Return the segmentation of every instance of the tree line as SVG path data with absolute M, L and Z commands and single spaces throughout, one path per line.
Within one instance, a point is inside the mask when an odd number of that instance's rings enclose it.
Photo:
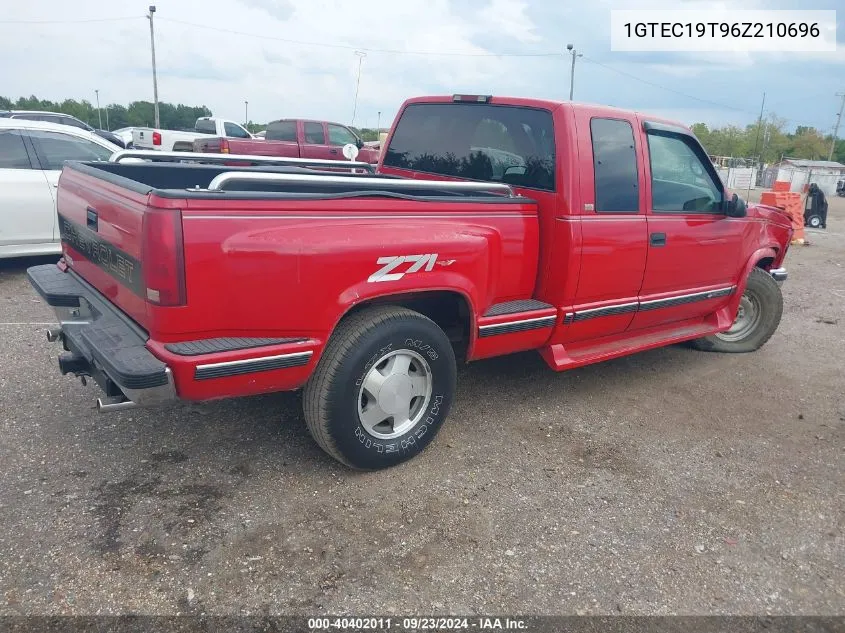
M 86 100 L 78 101 L 69 99 L 59 102 L 40 99 L 34 96 L 15 99 L 0 96 L 0 110 L 38 110 L 63 113 L 73 116 L 96 128 L 115 130 L 125 127 L 143 127 L 152 126 L 154 122 L 154 103 L 147 101 L 135 101 L 126 106 L 118 104 L 102 105 L 99 111 L 95 105 Z M 197 118 L 213 114 L 207 106 L 191 106 L 159 102 L 160 123 L 162 128 L 171 129 L 192 129 Z
M 710 127 L 704 123 L 695 123 L 691 127 L 710 155 L 750 159 L 755 162 L 772 163 L 779 161 L 782 156 L 818 160 L 828 158 L 832 136 L 822 134 L 815 128 L 800 126 L 793 132 L 787 132 L 786 121 L 772 114 L 761 122 L 741 127 L 733 125 Z M 40 99 L 34 96 L 12 99 L 0 96 L 0 110 L 41 110 L 69 114 L 96 128 L 101 127 L 112 130 L 127 127 L 148 127 L 154 124 L 154 105 L 148 101 L 133 101 L 129 105 L 111 104 L 102 106 L 99 112 L 96 105 L 87 100 L 68 99 L 58 102 Z M 192 129 L 197 118 L 213 115 L 209 107 L 159 102 L 160 126 L 166 129 Z M 352 128 L 365 141 L 378 140 L 378 130 L 366 128 Z M 845 164 L 845 139 L 836 142 L 833 159 Z M 267 125 L 250 121 L 246 128 L 253 133 L 265 129 Z
M 776 163 L 783 157 L 817 160 L 827 160 L 833 138 L 831 134 L 825 135 L 814 128 L 805 126 L 798 126 L 794 132 L 787 132 L 787 121 L 772 114 L 761 122 L 748 125 L 743 128 L 733 125 L 712 128 L 703 123 L 695 123 L 691 128 L 711 156 L 719 156 L 751 159 L 753 162 Z M 832 160 L 845 163 L 845 140 L 838 140 L 835 145 Z
M 87 100 L 77 101 L 70 98 L 60 102 L 41 99 L 34 96 L 20 98 L 13 100 L 7 97 L 0 96 L 0 110 L 37 110 L 55 112 L 71 115 L 95 128 L 114 130 L 126 127 L 151 127 L 154 123 L 154 103 L 147 101 L 135 101 L 126 106 L 118 104 L 102 105 L 99 112 L 96 105 Z M 159 115 L 161 128 L 178 130 L 193 129 L 197 118 L 212 116 L 212 111 L 206 106 L 192 106 L 159 102 Z M 366 128 L 351 128 L 365 141 L 378 140 L 378 130 Z M 249 121 L 246 126 L 249 131 L 253 133 L 266 129 L 266 124 Z

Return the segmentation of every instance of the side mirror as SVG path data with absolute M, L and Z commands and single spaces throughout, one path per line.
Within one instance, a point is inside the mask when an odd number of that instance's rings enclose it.
M 747 212 L 747 207 L 745 201 L 739 197 L 735 192 L 731 199 L 725 202 L 725 210 L 726 216 L 738 218 L 745 217 Z
M 364 146 L 364 142 L 362 139 L 358 138 L 356 138 L 356 142 L 355 145 L 356 145 L 358 149 L 362 149 Z

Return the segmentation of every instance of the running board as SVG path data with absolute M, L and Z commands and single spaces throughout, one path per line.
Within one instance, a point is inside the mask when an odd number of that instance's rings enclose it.
M 562 343 L 540 348 L 540 354 L 549 366 L 556 371 L 562 371 L 589 364 L 632 354 L 638 352 L 665 346 L 714 334 L 721 330 L 713 323 L 700 321 L 675 325 L 677 326 L 669 331 L 664 326 L 631 332 L 583 344 L 570 344 L 567 349 Z

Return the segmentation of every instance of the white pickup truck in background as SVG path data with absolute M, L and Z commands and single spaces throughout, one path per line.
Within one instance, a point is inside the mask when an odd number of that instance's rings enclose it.
M 203 136 L 210 136 L 236 138 L 255 138 L 241 125 L 232 121 L 214 117 L 202 117 L 197 120 L 193 131 L 168 130 L 149 128 L 135 128 L 132 132 L 132 139 L 134 148 L 165 151 L 180 151 L 193 152 L 193 141 Z

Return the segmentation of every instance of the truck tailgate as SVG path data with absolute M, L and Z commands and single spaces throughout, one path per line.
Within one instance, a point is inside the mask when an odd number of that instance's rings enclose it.
M 148 316 L 142 270 L 142 242 L 144 213 L 148 196 L 113 184 L 105 180 L 66 167 L 62 172 L 58 194 L 58 214 L 63 253 L 69 267 L 143 328 L 148 330 Z
M 142 149 L 156 149 L 156 148 L 153 142 L 153 134 L 155 130 L 151 128 L 137 128 L 132 130 L 132 140 L 134 147 Z

